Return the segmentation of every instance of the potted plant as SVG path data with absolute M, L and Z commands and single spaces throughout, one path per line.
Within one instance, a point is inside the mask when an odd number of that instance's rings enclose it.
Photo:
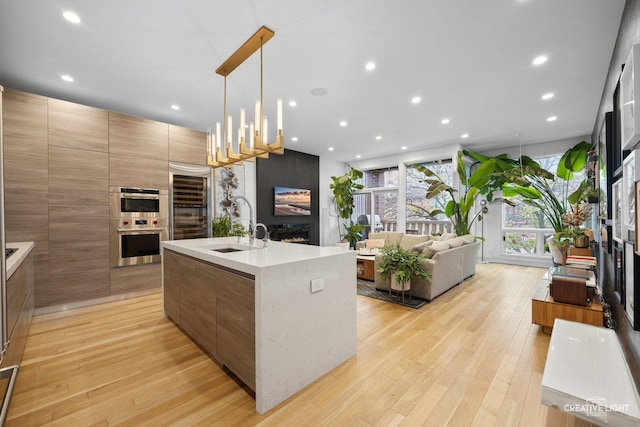
M 569 194 L 569 182 L 573 179 L 574 173 L 582 170 L 586 165 L 591 145 L 584 140 L 569 149 L 562 156 L 558 164 L 555 175 L 539 166 L 540 165 L 529 158 L 522 158 L 520 167 L 508 171 L 507 175 L 511 181 L 502 187 L 504 197 L 521 196 L 521 203 L 532 206 L 540 210 L 547 219 L 556 233 L 547 239 L 547 244 L 556 264 L 564 264 L 566 257 L 566 250 L 571 241 L 577 234 L 576 229 L 585 221 L 588 211 L 586 204 L 588 195 L 593 187 L 588 180 L 583 180 L 575 191 Z M 552 185 L 555 179 L 563 181 L 561 198 L 557 197 Z
M 429 278 L 429 271 L 425 269 L 423 262 L 426 258 L 422 253 L 403 249 L 398 242 L 392 245 L 387 245 L 382 248 L 380 260 L 377 264 L 377 270 L 383 278 L 390 279 L 390 283 L 391 289 L 405 291 L 410 289 L 411 280 Z
M 213 237 L 225 237 L 236 236 L 241 237 L 246 235 L 247 231 L 245 227 L 238 222 L 234 222 L 232 227 L 229 221 L 229 216 L 223 215 L 212 219 L 212 231 Z
M 359 190 L 363 189 L 364 185 L 355 182 L 363 177 L 363 173 L 350 166 L 350 170 L 346 174 L 337 177 L 333 176 L 331 178 L 333 182 L 329 185 L 332 191 L 338 217 L 340 218 L 338 228 L 341 241 L 349 244 L 350 246 L 355 247 L 355 243 L 361 238 L 360 232 L 365 228 L 361 225 L 352 223 L 351 218 L 354 207 L 354 193 Z M 340 232 L 342 227 L 345 233 Z

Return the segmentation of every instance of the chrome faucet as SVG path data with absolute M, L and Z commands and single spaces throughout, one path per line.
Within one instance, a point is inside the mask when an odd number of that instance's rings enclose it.
M 264 243 L 263 247 L 266 247 L 268 243 L 269 239 L 269 232 L 266 226 L 262 223 L 257 223 L 254 232 L 254 238 L 257 233 L 257 229 L 261 226 L 264 230 L 264 235 L 263 239 L 262 239 Z
M 249 201 L 246 197 L 242 196 L 236 196 L 231 199 L 232 206 L 237 205 L 237 200 L 243 200 L 247 205 L 249 209 L 249 227 L 248 231 L 249 235 L 249 244 L 253 243 L 255 237 L 255 233 L 253 227 L 253 210 L 251 205 Z M 233 228 L 231 214 L 231 210 L 228 210 L 229 221 L 230 225 L 230 233 L 233 233 Z

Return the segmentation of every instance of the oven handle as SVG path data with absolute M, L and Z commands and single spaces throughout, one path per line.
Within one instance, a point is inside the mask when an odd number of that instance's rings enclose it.
M 164 228 L 150 228 L 136 229 L 122 228 L 118 228 L 117 231 L 121 233 L 128 232 L 137 232 L 156 231 L 164 231 Z

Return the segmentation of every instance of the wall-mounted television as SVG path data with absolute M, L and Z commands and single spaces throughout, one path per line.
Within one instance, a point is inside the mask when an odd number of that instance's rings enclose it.
M 311 216 L 311 190 L 276 186 L 274 188 L 274 216 Z

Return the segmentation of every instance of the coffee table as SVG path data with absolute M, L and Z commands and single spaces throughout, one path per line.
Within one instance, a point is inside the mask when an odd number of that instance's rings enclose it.
M 356 268 L 357 268 L 357 278 L 373 281 L 375 281 L 375 255 L 368 256 L 362 255 L 358 255 Z

